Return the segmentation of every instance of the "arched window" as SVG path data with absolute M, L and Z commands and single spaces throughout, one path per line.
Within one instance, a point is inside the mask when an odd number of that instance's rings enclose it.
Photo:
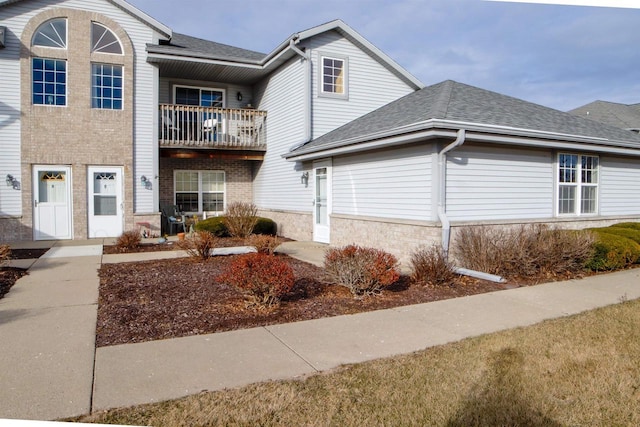
M 115 54 L 123 54 L 122 47 L 118 39 L 112 31 L 104 26 L 95 22 L 92 22 L 92 51 L 97 52 Z
M 67 47 L 67 20 L 64 18 L 55 18 L 44 23 L 37 29 L 32 40 L 32 46 L 39 46 L 66 49 Z

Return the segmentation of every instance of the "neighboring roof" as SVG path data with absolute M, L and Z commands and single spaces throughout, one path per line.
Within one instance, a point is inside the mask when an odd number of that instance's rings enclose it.
M 107 0 L 123 10 L 127 12 L 142 22 L 151 27 L 163 35 L 164 37 L 171 38 L 172 34 L 172 30 L 170 28 L 156 20 L 150 16 L 123 0 Z M 0 0 L 0 7 L 5 6 L 25 0 Z
M 285 158 L 298 159 L 302 156 L 322 153 L 342 147 L 350 147 L 350 151 L 358 151 L 360 145 L 367 142 L 392 138 L 398 143 L 398 137 L 421 131 L 437 129 L 446 130 L 464 129 L 476 131 L 475 139 L 481 140 L 483 134 L 496 134 L 526 138 L 536 138 L 531 143 L 540 145 L 543 140 L 547 146 L 552 141 L 570 141 L 622 147 L 640 151 L 640 136 L 626 130 L 607 125 L 515 98 L 453 81 L 448 80 L 409 94 L 339 128 L 292 150 Z
M 578 108 L 569 111 L 570 114 L 583 117 L 600 122 L 626 129 L 640 130 L 640 104 L 632 104 L 630 105 L 598 100 Z
M 420 81 L 350 27 L 341 20 L 336 20 L 293 34 L 286 39 L 267 55 L 261 53 L 192 37 L 176 33 L 170 42 L 156 45 L 148 44 L 147 49 L 151 62 L 162 62 L 168 64 L 174 61 L 187 62 L 191 61 L 204 64 L 220 65 L 225 64 L 232 67 L 247 67 L 255 70 L 250 74 L 254 79 L 268 74 L 289 59 L 299 53 L 294 50 L 299 43 L 320 34 L 330 31 L 336 31 L 366 51 L 388 69 L 414 89 L 419 89 L 424 86 Z

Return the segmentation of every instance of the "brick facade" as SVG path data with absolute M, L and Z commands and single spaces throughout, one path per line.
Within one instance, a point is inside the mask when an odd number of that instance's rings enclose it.
M 97 13 L 69 9 L 55 8 L 41 13 L 30 20 L 22 34 L 21 65 L 21 140 L 23 215 L 16 240 L 29 240 L 33 238 L 33 191 L 32 172 L 35 165 L 71 166 L 72 192 L 73 238 L 83 239 L 88 237 L 87 186 L 87 167 L 92 166 L 119 166 L 124 168 L 123 185 L 125 230 L 134 227 L 133 204 L 133 143 L 134 49 L 126 32 L 114 21 Z M 31 61 L 33 57 L 67 60 L 67 106 L 32 105 Z M 91 63 L 105 63 L 122 65 L 124 70 L 123 95 L 123 110 L 104 110 L 91 108 Z M 32 37 L 40 25 L 53 18 L 67 18 L 67 49 L 58 49 L 35 46 L 31 47 Z M 100 23 L 110 29 L 120 40 L 125 55 L 116 55 L 91 52 L 91 21 Z

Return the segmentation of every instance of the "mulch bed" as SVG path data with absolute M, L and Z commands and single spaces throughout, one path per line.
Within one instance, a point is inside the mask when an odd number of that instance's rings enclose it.
M 204 262 L 191 259 L 176 259 L 103 265 L 100 271 L 101 278 L 97 330 L 97 347 L 218 332 L 383 309 L 505 289 L 508 285 L 463 278 L 454 286 L 432 287 L 415 284 L 405 277 L 379 295 L 360 299 L 354 298 L 348 289 L 331 283 L 323 269 L 284 255 L 278 255 L 292 266 L 296 279 L 294 290 L 285 297 L 279 307 L 267 310 L 248 307 L 242 295 L 234 288 L 218 282 L 216 278 L 229 264 L 234 257 L 216 257 Z
M 127 249 L 126 250 L 114 245 L 105 245 L 103 248 L 103 254 L 111 254 L 134 253 L 148 252 L 165 251 L 179 250 L 178 243 L 177 241 L 169 241 L 162 243 L 144 243 L 135 248 Z M 221 238 L 217 240 L 217 247 L 222 247 L 245 246 L 245 240 L 237 238 Z

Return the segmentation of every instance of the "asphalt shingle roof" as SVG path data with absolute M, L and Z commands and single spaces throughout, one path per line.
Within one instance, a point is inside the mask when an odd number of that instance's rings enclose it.
M 625 141 L 640 144 L 640 136 L 629 131 L 604 124 L 529 102 L 451 80 L 448 80 L 411 93 L 312 141 L 292 151 L 321 150 L 323 146 L 333 145 L 348 139 L 365 137 L 369 135 L 394 129 L 432 119 L 436 119 L 506 127 L 587 137 L 604 138 L 615 141 Z
M 174 32 L 171 40 L 168 44 L 148 45 L 148 52 L 170 54 L 210 59 L 216 59 L 232 61 L 253 62 L 258 62 L 265 58 L 266 54 L 206 40 Z
M 640 104 L 629 105 L 604 101 L 596 101 L 570 111 L 568 113 L 626 129 L 640 129 Z

